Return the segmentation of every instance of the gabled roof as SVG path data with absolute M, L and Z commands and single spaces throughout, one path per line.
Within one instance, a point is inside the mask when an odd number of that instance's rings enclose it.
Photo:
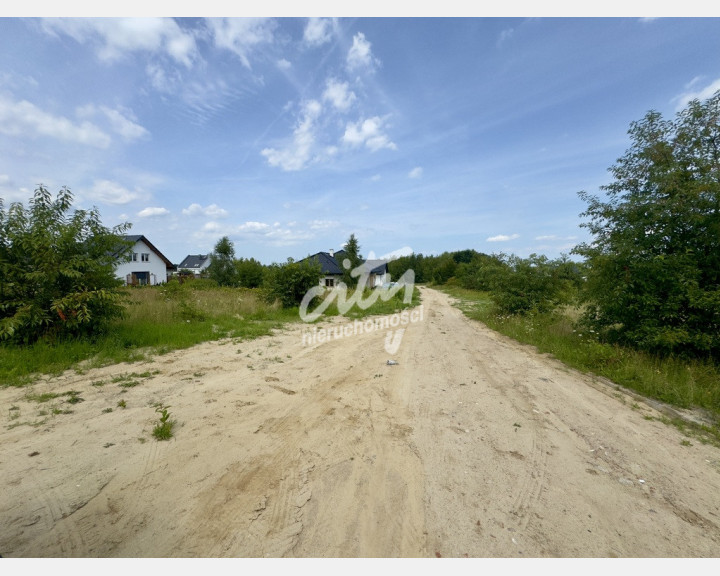
M 170 261 L 170 260 L 161 253 L 144 235 L 127 235 L 123 237 L 129 241 L 136 243 L 141 241 L 145 244 L 159 257 L 165 262 L 166 268 L 170 269 L 174 269 L 175 267 Z
M 366 260 L 363 264 L 363 270 L 368 272 L 370 274 L 384 274 L 388 270 L 388 264 L 386 260 L 381 260 L 377 259 L 375 260 Z
M 178 266 L 179 269 L 189 269 L 200 268 L 207 262 L 211 255 L 204 255 L 200 254 L 198 255 L 188 255 Z
M 325 275 L 343 275 L 343 269 L 341 263 L 345 252 L 341 250 L 342 251 L 335 252 L 332 257 L 328 252 L 320 252 L 310 256 L 300 261 L 311 260 L 315 260 L 321 265 L 321 273 Z
M 336 251 L 332 257 L 328 252 L 320 252 L 305 259 L 306 260 L 315 260 L 320 263 L 322 273 L 326 275 L 342 275 L 343 271 L 342 262 L 346 254 L 344 250 Z M 387 270 L 387 260 L 382 260 L 376 259 L 374 260 L 367 260 L 362 264 L 363 270 L 370 274 L 384 274 Z

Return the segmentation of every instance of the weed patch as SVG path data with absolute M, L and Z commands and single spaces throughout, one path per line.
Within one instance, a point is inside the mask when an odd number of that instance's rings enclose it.
M 152 434 L 157 440 L 162 441 L 168 440 L 173 437 L 173 429 L 175 425 L 175 421 L 170 418 L 169 407 L 161 404 L 156 406 L 155 410 L 160 416 L 153 429 Z

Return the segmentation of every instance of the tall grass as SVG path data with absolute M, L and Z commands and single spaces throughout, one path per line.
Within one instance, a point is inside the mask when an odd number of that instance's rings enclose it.
M 0 385 L 22 386 L 33 380 L 39 374 L 58 374 L 71 367 L 80 370 L 120 362 L 143 360 L 151 356 L 189 347 L 202 342 L 226 338 L 251 339 L 266 335 L 288 323 L 300 321 L 298 308 L 283 309 L 279 304 L 267 305 L 258 289 L 232 288 L 219 287 L 212 281 L 196 280 L 182 284 L 171 282 L 163 286 L 126 288 L 127 304 L 125 316 L 108 327 L 107 331 L 91 339 L 71 339 L 55 342 L 41 341 L 29 346 L 16 346 L 0 345 Z M 356 306 L 345 315 L 351 318 L 358 318 L 373 314 L 386 314 L 407 307 L 402 301 L 403 291 L 386 302 L 380 299 L 366 311 Z M 324 317 L 339 315 L 337 306 L 333 305 L 325 312 Z M 412 306 L 419 302 L 419 292 L 415 289 Z
M 579 310 L 567 306 L 550 313 L 524 316 L 500 315 L 496 313 L 490 292 L 479 292 L 453 287 L 442 287 L 444 291 L 459 300 L 458 306 L 471 318 L 481 321 L 489 327 L 520 342 L 534 345 L 541 352 L 551 354 L 564 363 L 579 370 L 596 374 L 643 395 L 680 408 L 703 408 L 720 421 L 720 368 L 710 360 L 686 359 L 671 357 L 660 357 L 618 346 L 599 342 L 592 332 L 584 332 L 576 326 Z
M 181 285 L 173 283 L 157 287 L 126 288 L 127 304 L 125 317 L 109 325 L 105 333 L 96 335 L 93 339 L 71 339 L 55 342 L 41 341 L 29 346 L 0 346 L 0 385 L 23 385 L 40 373 L 56 374 L 72 367 L 87 368 L 125 361 L 138 361 L 153 355 L 189 347 L 201 342 L 227 338 L 251 339 L 267 334 L 273 329 L 282 327 L 285 323 L 297 320 L 297 312 L 264 303 L 257 290 L 220 288 L 208 282 L 199 281 Z

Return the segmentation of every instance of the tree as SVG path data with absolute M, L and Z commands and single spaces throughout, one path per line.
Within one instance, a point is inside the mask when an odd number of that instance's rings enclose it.
M 498 257 L 502 265 L 495 264 L 485 270 L 495 304 L 500 312 L 511 314 L 540 313 L 549 312 L 559 305 L 567 302 L 573 293 L 570 287 L 574 279 L 567 259 L 550 260 L 544 255 L 531 254 L 528 258 L 521 258 L 515 255 Z
M 91 335 L 103 329 L 109 321 L 122 315 L 124 309 L 120 291 L 121 281 L 114 276 L 117 261 L 129 248 L 129 243 L 122 237 L 131 225 L 126 224 L 110 229 L 102 226 L 98 209 L 71 211 L 73 196 L 68 188 L 62 187 L 55 200 L 45 186 L 39 185 L 27 208 L 21 203 L 12 203 L 6 212 L 0 198 L 0 335 L 0 340 L 16 343 L 31 343 L 43 337 L 53 337 Z
M 344 247 L 345 255 L 341 264 L 343 267 L 343 274 L 342 281 L 349 287 L 353 287 L 357 285 L 358 281 L 358 276 L 352 276 L 352 271 L 362 264 L 363 260 L 360 254 L 360 247 L 357 239 L 354 234 L 351 234 Z
M 309 258 L 295 263 L 291 257 L 283 264 L 273 264 L 266 269 L 265 286 L 265 300 L 271 303 L 278 301 L 286 308 L 298 306 L 309 289 L 318 285 L 321 275 L 321 265 L 316 261 Z
M 221 286 L 235 286 L 237 283 L 237 273 L 234 262 L 234 257 L 235 253 L 233 244 L 227 236 L 223 236 L 215 245 L 210 264 L 208 267 L 208 274 L 211 279 L 216 281 Z
M 615 180 L 600 189 L 606 193 L 606 201 L 581 191 L 580 196 L 589 206 L 583 214 L 590 220 L 583 224 L 593 236 L 592 242 L 579 245 L 574 252 L 585 257 L 588 266 L 585 296 L 588 305 L 585 322 L 598 330 L 603 338 L 658 353 L 720 356 L 720 91 L 704 102 L 693 100 L 670 122 L 655 111 L 648 112 L 643 120 L 630 124 L 631 146 L 610 170 Z
M 234 262 L 236 270 L 238 285 L 247 288 L 256 288 L 262 285 L 264 274 L 264 266 L 258 261 L 253 258 L 246 259 L 240 258 Z

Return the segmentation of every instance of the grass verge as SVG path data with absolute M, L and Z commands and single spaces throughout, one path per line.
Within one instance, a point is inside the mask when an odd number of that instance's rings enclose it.
M 175 350 L 184 349 L 203 342 L 229 338 L 248 340 L 267 335 L 274 329 L 279 329 L 288 323 L 300 321 L 298 308 L 284 309 L 277 305 L 266 304 L 259 290 L 219 287 L 212 282 L 197 280 L 181 284 L 174 282 L 161 286 L 126 289 L 128 300 L 125 317 L 109 326 L 107 332 L 92 339 L 80 339 L 57 341 L 40 341 L 30 346 L 0 345 L 0 386 L 23 386 L 34 381 L 39 373 L 56 375 L 73 368 L 79 372 L 91 368 L 123 362 L 135 362 Z M 344 315 L 352 319 L 378 314 L 388 314 L 420 303 L 419 291 L 415 289 L 412 303 L 407 305 L 402 301 L 404 292 L 399 292 L 387 301 L 379 299 L 369 308 L 354 306 Z M 337 305 L 333 303 L 323 317 L 339 315 Z M 136 380 L 118 384 L 124 387 L 136 386 Z

